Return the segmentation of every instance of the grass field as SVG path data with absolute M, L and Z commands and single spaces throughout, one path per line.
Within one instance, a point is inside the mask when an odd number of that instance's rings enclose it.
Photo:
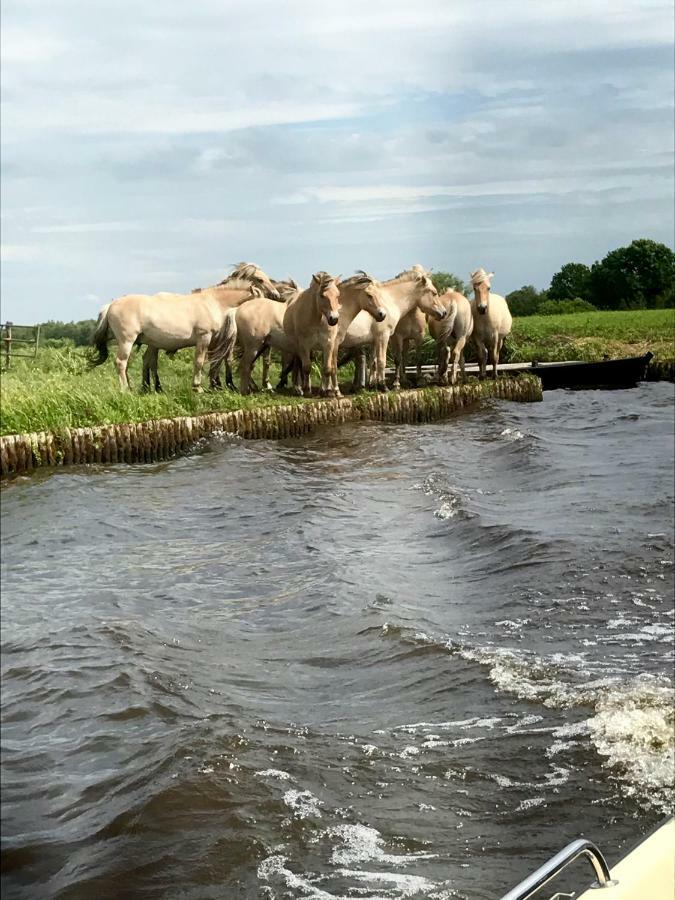
M 191 391 L 192 350 L 182 351 L 171 361 L 160 355 L 160 369 L 164 394 L 139 394 L 141 354 L 134 351 L 130 374 L 135 391 L 123 394 L 119 391 L 115 369 L 111 361 L 96 369 L 89 369 L 85 351 L 67 346 L 63 348 L 42 348 L 37 360 L 15 360 L 10 371 L 3 374 L 0 413 L 0 434 L 17 433 L 110 423 L 132 422 L 274 404 L 309 402 L 292 396 L 263 394 L 246 397 L 227 391 L 197 395 Z M 614 357 L 637 355 L 651 349 L 659 359 L 673 359 L 675 355 L 675 310 L 642 310 L 625 312 L 599 312 L 557 316 L 526 317 L 515 320 L 512 334 L 506 343 L 509 361 L 552 361 L 566 359 L 600 360 L 605 354 Z M 423 348 L 424 361 L 435 361 L 435 345 L 429 340 Z

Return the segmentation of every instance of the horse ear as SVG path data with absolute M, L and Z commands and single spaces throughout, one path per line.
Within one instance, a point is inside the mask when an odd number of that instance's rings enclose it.
M 486 277 L 491 280 L 494 276 L 495 273 L 494 272 L 490 272 Z
M 334 283 L 335 281 L 336 286 L 339 286 L 341 282 L 342 276 L 341 274 L 334 278 Z
M 314 282 L 318 284 L 320 283 L 320 280 L 317 273 L 314 273 L 312 276 L 312 282 Z

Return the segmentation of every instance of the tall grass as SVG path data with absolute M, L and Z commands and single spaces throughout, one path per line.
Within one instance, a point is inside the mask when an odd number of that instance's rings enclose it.
M 160 373 L 164 393 L 140 393 L 141 375 L 140 353 L 134 352 L 129 369 L 132 390 L 123 394 L 119 389 L 117 375 L 112 361 L 94 369 L 89 368 L 87 355 L 83 349 L 66 347 L 41 349 L 37 361 L 15 360 L 8 372 L 3 373 L 0 409 L 0 433 L 6 434 L 113 423 L 145 421 L 150 419 L 200 414 L 266 405 L 306 402 L 294 396 L 261 394 L 245 397 L 227 390 L 197 394 L 191 388 L 193 351 L 181 351 L 171 362 L 160 354 Z

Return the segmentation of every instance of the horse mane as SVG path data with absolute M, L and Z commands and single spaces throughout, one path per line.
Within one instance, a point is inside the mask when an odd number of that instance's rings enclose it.
M 230 276 L 219 282 L 213 287 L 218 288 L 222 288 L 234 290 L 249 289 L 253 286 L 259 286 L 252 280 L 238 277 L 237 279 Z
M 342 285 L 360 287 L 364 288 L 377 283 L 375 278 L 371 275 L 363 270 L 357 270 L 356 274 L 341 282 Z
M 414 264 L 412 267 L 399 273 L 390 280 L 393 281 L 404 281 L 421 280 L 422 277 L 429 277 L 428 271 L 420 264 Z
M 324 290 L 332 282 L 336 281 L 335 277 L 324 271 L 318 271 L 312 275 L 312 281 L 316 283 L 320 291 Z
M 298 284 L 291 278 L 284 281 L 273 281 L 274 286 L 278 290 L 283 302 L 287 302 L 298 294 L 301 290 Z

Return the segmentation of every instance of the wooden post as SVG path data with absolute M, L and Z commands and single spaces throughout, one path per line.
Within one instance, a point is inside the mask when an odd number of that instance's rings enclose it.
M 6 369 L 10 369 L 12 333 L 12 323 L 8 321 L 4 326 L 5 358 L 5 365 Z
M 38 354 L 40 335 L 41 325 L 39 324 L 35 326 L 35 344 L 34 359 L 36 359 Z

